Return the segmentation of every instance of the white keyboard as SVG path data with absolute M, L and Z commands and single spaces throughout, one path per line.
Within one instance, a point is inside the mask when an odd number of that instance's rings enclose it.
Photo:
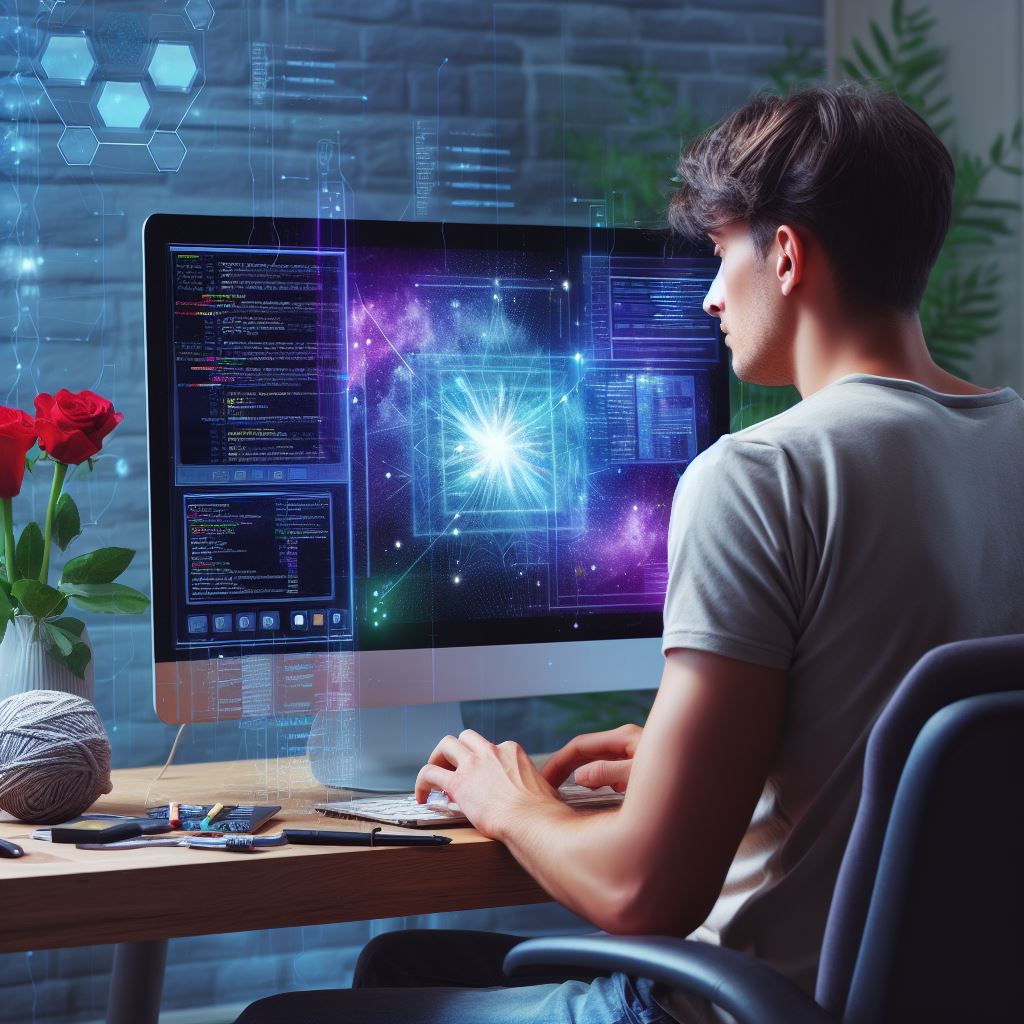
M 318 804 L 315 809 L 331 816 L 364 820 L 405 827 L 450 827 L 470 824 L 468 820 L 460 811 L 457 804 L 449 804 L 443 794 L 431 795 L 426 804 L 417 803 L 413 794 L 363 798 Z M 559 793 L 566 804 L 576 809 L 593 808 L 605 808 L 619 805 L 624 797 L 609 787 L 595 789 L 567 784 L 559 789 Z

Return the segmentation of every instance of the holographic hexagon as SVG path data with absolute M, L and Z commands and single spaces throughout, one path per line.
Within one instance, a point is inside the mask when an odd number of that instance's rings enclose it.
M 126 13 L 115 13 L 103 19 L 96 33 L 102 62 L 125 68 L 139 69 L 142 64 L 148 41 L 144 28 L 137 16 Z
M 66 164 L 106 170 L 123 165 L 137 172 L 151 167 L 154 172 L 178 170 L 187 152 L 179 132 L 205 82 L 203 38 L 214 17 L 215 0 L 132 0 L 131 4 L 115 4 L 113 13 L 101 15 L 96 9 L 107 5 L 68 0 L 39 0 L 50 16 L 38 24 L 36 56 L 31 65 L 33 74 L 60 123 L 58 149 Z M 25 157 L 20 138 L 9 145 L 4 130 L 0 127 L 0 172 Z M 0 95 L 0 104 L 13 111 L 11 93 Z M 25 103 L 25 90 L 19 87 L 16 102 Z M 59 24 L 53 13 L 60 7 Z M 146 156 L 137 151 L 146 146 Z
M 72 126 L 64 129 L 58 142 L 58 149 L 68 165 L 77 166 L 85 166 L 91 164 L 99 145 L 98 139 L 90 126 Z
M 96 63 L 89 40 L 85 34 L 52 35 L 45 45 L 40 58 L 40 65 L 48 81 L 57 84 L 85 84 L 96 67 Z
M 186 43 L 161 41 L 157 43 L 148 66 L 148 72 L 155 86 L 159 89 L 186 92 L 191 88 L 198 74 L 198 67 L 192 47 Z
M 186 154 L 186 147 L 176 132 L 157 131 L 148 145 L 150 155 L 159 171 L 177 171 L 180 167 Z
M 214 9 L 208 0 L 188 0 L 185 7 L 185 13 L 194 27 L 199 30 L 204 30 L 208 28 L 214 16 Z
M 108 81 L 103 84 L 96 102 L 96 110 L 104 126 L 113 129 L 127 129 L 136 130 L 142 127 L 150 110 L 150 104 L 141 83 L 136 81 Z

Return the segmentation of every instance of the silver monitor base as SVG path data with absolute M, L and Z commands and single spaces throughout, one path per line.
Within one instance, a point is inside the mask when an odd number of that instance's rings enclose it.
M 447 734 L 458 735 L 463 727 L 459 702 L 398 707 L 359 708 L 317 713 L 311 728 L 307 749 L 312 775 L 323 785 L 336 789 L 372 792 L 411 792 L 418 773 L 442 737 Z

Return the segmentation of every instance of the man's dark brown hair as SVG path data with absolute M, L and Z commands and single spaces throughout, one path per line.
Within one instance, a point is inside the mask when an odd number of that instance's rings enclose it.
M 707 232 L 739 218 L 748 221 L 759 255 L 766 256 L 777 227 L 784 223 L 809 229 L 827 253 L 846 303 L 864 309 L 912 312 L 918 309 L 931 270 L 949 227 L 955 169 L 946 147 L 921 117 L 895 95 L 846 84 L 805 90 L 786 97 L 758 96 L 682 150 L 677 171 L 679 186 L 671 198 L 667 215 L 673 228 L 692 238 L 706 239 Z

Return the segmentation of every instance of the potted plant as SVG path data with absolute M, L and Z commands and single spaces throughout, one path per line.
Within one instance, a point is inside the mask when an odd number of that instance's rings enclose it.
M 65 561 L 57 585 L 49 584 L 53 543 L 63 552 L 81 533 L 80 511 L 64 488 L 70 469 L 87 464 L 89 472 L 105 438 L 123 420 L 110 401 L 88 390 L 75 393 L 62 389 L 54 395 L 43 393 L 34 398 L 35 418 L 18 409 L 0 406 L 0 516 L 3 538 L 2 567 L 0 571 L 0 698 L 29 689 L 55 689 L 93 699 L 92 654 L 84 621 L 66 613 L 69 603 L 86 612 L 135 613 L 147 610 L 150 600 L 139 591 L 115 582 L 133 560 L 134 550 L 118 547 L 104 547 Z M 27 522 L 16 539 L 12 500 L 20 494 L 25 472 L 46 462 L 53 467 L 52 485 L 42 528 L 34 521 Z M 38 443 L 38 454 L 28 454 Z

